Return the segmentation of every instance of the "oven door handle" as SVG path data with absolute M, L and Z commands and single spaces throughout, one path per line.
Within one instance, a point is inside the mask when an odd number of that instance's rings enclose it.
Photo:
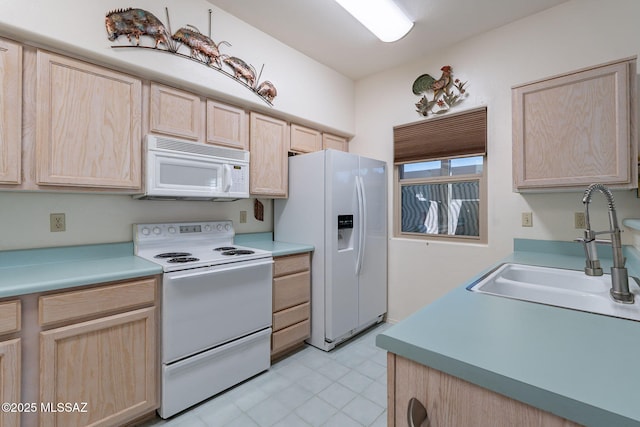
M 252 262 L 250 261 L 234 263 L 230 265 L 226 264 L 199 268 L 195 268 L 191 270 L 165 273 L 171 280 L 191 277 L 195 277 L 215 273 L 224 272 L 247 268 L 273 264 L 273 258 L 267 258 L 269 259 Z

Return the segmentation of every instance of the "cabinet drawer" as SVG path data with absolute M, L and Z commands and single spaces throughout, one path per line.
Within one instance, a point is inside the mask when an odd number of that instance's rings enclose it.
M 21 303 L 18 299 L 14 301 L 9 301 L 0 303 L 0 334 L 10 333 L 19 331 L 21 327 L 20 318 L 21 320 Z
M 299 254 L 278 257 L 274 258 L 274 277 L 276 277 L 293 273 L 299 272 L 310 269 L 309 253 L 305 253 Z
M 309 319 L 310 311 L 310 305 L 308 302 L 303 304 L 288 308 L 289 309 L 282 310 L 273 314 L 273 330 L 277 331 L 305 320 Z
M 148 278 L 140 280 L 131 281 L 124 283 L 43 296 L 39 297 L 39 313 L 40 325 L 44 326 L 58 322 L 77 319 L 89 316 L 97 316 L 151 304 L 155 302 L 156 282 L 155 278 Z
M 276 332 L 272 333 L 272 353 L 275 353 L 294 344 L 302 341 L 310 336 L 310 323 L 308 319 L 304 321 L 296 324 Z
M 273 310 L 274 312 L 297 305 L 308 302 L 310 298 L 310 274 L 307 270 L 306 272 L 297 273 L 292 275 L 274 278 L 273 283 Z

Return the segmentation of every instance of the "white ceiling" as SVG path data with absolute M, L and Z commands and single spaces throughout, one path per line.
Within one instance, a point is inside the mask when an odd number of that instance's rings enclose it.
M 427 56 L 431 52 L 562 3 L 568 0 L 396 0 L 397 4 L 414 20 L 415 26 L 407 36 L 394 43 L 382 43 L 333 0 L 208 0 L 209 2 L 323 64 L 355 80 L 380 71 Z

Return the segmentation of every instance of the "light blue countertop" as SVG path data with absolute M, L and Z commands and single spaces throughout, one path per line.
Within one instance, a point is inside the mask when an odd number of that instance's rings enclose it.
M 273 241 L 273 234 L 270 232 L 265 232 L 261 233 L 236 234 L 234 242 L 239 245 L 270 251 L 274 257 L 295 254 L 299 253 L 310 252 L 314 250 L 314 246 L 312 245 L 288 242 Z
M 626 320 L 468 291 L 466 287 L 491 269 L 494 265 L 472 278 L 466 283 L 377 336 L 377 345 L 386 350 L 478 385 L 587 426 L 640 426 L 640 322 Z M 501 261 L 581 270 L 584 266 L 584 253 L 581 245 L 573 242 L 552 242 L 516 239 L 513 254 Z M 624 247 L 629 275 L 640 277 L 640 254 L 633 247 Z M 612 265 L 606 248 L 598 248 L 604 270 Z
M 0 298 L 50 291 L 68 288 L 153 275 L 162 273 L 161 266 L 134 255 L 133 242 L 116 243 L 32 249 L 9 251 L 0 251 Z M 279 256 L 313 251 L 314 247 L 310 245 L 273 241 L 271 233 L 236 234 L 235 242 L 240 245 L 262 249 L 272 252 L 274 256 Z
M 153 275 L 162 273 L 162 268 L 158 265 L 133 255 L 133 242 L 120 243 L 20 250 L 14 251 L 0 251 L 0 298 L 54 290 Z

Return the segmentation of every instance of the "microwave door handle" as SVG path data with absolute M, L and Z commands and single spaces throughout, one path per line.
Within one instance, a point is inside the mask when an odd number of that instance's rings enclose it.
M 231 188 L 233 183 L 231 171 L 231 165 L 229 165 L 225 164 L 224 166 L 223 164 L 223 186 L 224 184 L 223 192 L 228 193 Z

